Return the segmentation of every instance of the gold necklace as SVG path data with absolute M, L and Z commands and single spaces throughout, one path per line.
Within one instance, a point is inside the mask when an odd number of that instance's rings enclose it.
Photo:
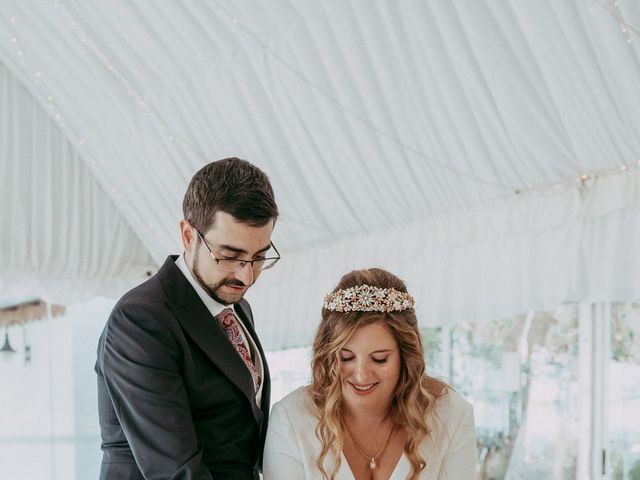
M 377 457 L 382 454 L 391 436 L 391 434 L 394 429 L 394 425 L 392 424 L 387 435 L 383 444 L 377 452 L 372 456 L 368 455 L 360 446 L 356 440 L 355 437 L 349 428 L 345 420 L 345 426 L 356 447 L 369 462 L 369 468 L 374 469 L 377 467 L 376 460 Z

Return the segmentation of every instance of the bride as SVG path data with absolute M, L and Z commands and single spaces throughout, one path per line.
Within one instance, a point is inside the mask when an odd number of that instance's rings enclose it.
M 389 272 L 379 269 L 352 271 L 343 277 L 334 291 L 325 297 L 321 321 L 314 341 L 311 385 L 298 389 L 273 406 L 264 453 L 264 480 L 420 479 L 461 480 L 475 479 L 476 444 L 472 406 L 444 383 L 426 374 L 423 351 L 412 298 L 401 280 Z

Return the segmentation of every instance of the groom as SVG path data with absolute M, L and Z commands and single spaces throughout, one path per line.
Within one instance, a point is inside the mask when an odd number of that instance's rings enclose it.
M 206 164 L 191 180 L 183 200 L 184 219 L 179 223 L 184 254 L 168 257 L 156 275 L 125 294 L 115 306 L 100 338 L 95 369 L 98 377 L 98 403 L 103 455 L 100 480 L 160 479 L 189 480 L 257 479 L 269 412 L 270 380 L 264 353 L 254 329 L 252 311 L 243 296 L 264 270 L 273 266 L 280 257 L 270 239 L 278 213 L 270 181 L 262 171 L 248 162 L 234 157 Z

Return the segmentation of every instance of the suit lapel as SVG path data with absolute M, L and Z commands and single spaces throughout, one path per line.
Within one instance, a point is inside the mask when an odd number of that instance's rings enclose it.
M 183 274 L 175 264 L 176 256 L 170 256 L 158 272 L 172 309 L 186 333 L 194 342 L 227 378 L 247 397 L 259 426 L 262 422 L 262 413 L 256 405 L 254 388 L 251 374 L 224 332 Z M 251 327 L 252 337 L 256 334 Z

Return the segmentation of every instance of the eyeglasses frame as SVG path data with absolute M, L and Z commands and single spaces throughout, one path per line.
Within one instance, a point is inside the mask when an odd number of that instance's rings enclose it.
M 259 270 L 257 272 L 261 272 L 270 269 L 281 259 L 281 255 L 271 240 L 270 245 L 278 256 L 276 257 L 269 257 L 260 259 L 248 260 L 217 258 L 214 254 L 206 241 L 201 233 L 197 228 L 193 227 L 201 241 L 203 242 L 209 252 L 210 256 L 215 262 L 219 271 L 219 262 L 223 260 L 226 261 L 235 261 L 240 265 L 238 269 L 226 273 L 234 273 L 240 271 L 248 264 L 252 265 L 252 270 L 255 274 L 256 272 L 253 268 L 253 264 L 258 261 L 265 262 L 269 260 L 273 260 L 273 262 L 266 267 Z

